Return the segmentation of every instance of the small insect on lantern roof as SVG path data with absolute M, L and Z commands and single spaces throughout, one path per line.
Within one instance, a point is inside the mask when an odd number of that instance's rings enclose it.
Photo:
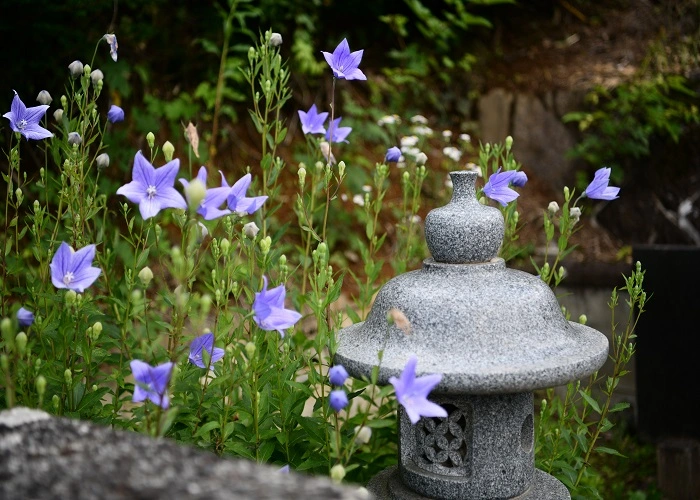
M 417 375 L 442 374 L 441 381 L 431 394 L 431 399 L 447 408 L 448 419 L 421 419 L 415 430 L 405 424 L 405 414 L 400 410 L 400 473 L 402 484 L 416 494 L 439 498 L 512 498 L 551 480 L 566 490 L 555 478 L 534 470 L 533 390 L 560 385 L 589 375 L 602 366 L 608 354 L 608 340 L 603 334 L 587 326 L 567 321 L 553 292 L 538 276 L 506 268 L 504 260 L 496 256 L 504 234 L 504 220 L 498 209 L 479 204 L 475 195 L 476 172 L 452 172 L 453 197 L 446 206 L 432 210 L 425 220 L 426 241 L 433 257 L 425 260 L 422 268 L 393 278 L 380 289 L 366 321 L 341 330 L 336 358 L 353 376 L 370 376 L 373 367 L 379 365 L 379 384 L 387 384 L 390 377 L 399 377 L 411 353 L 419 359 Z M 462 452 L 449 460 L 450 450 L 426 449 L 424 440 L 441 421 L 459 421 L 460 430 L 439 442 Z M 386 320 L 398 310 L 405 318 L 407 325 Z M 487 421 L 495 414 L 500 416 L 501 422 Z M 479 448 L 479 443 L 488 443 L 489 452 Z M 378 358 L 379 351 L 384 351 L 381 365 Z

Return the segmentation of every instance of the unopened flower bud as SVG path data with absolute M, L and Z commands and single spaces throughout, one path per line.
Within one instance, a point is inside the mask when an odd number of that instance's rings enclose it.
M 77 293 L 73 290 L 68 290 L 65 295 L 65 304 L 69 306 L 75 303 L 77 299 Z
M 42 375 L 38 375 L 35 380 L 35 384 L 37 392 L 40 398 L 42 398 L 45 393 L 47 382 L 46 378 Z
M 272 237 L 268 236 L 260 240 L 259 244 L 261 251 L 263 255 L 267 255 L 269 253 L 271 246 L 271 238 Z
M 38 200 L 34 200 L 33 207 L 35 213 L 37 213 L 40 211 L 41 207 L 40 203 Z
M 271 34 L 269 42 L 270 46 L 275 47 L 281 45 L 283 42 L 281 34 L 275 32 Z
M 184 190 L 186 198 L 189 204 L 190 210 L 195 211 L 198 209 L 206 194 L 206 187 L 202 181 L 197 178 L 188 183 Z M 164 154 L 165 152 L 165 144 L 164 146 Z
M 87 77 L 89 76 L 92 70 L 91 66 L 87 64 L 84 67 L 83 71 L 83 75 Z
M 419 165 L 423 165 L 427 162 L 428 158 L 426 154 L 423 152 L 419 152 L 416 156 L 416 164 Z
M 331 477 L 333 481 L 337 483 L 341 483 L 346 474 L 346 472 L 342 464 L 337 464 L 331 468 Z
M 254 61 L 256 57 L 256 53 L 255 48 L 251 46 L 250 48 L 249 46 L 248 57 L 250 62 L 252 62 Z
M 570 191 L 568 187 L 566 185 L 563 189 L 564 196 L 565 200 L 567 200 L 569 199 Z
M 578 319 L 578 322 L 583 325 L 586 325 L 587 321 L 587 317 L 585 314 L 581 314 Z
M 211 295 L 207 294 L 203 294 L 200 300 L 200 304 L 203 315 L 206 316 L 209 312 L 213 303 Z
M 23 193 L 20 187 L 15 190 L 15 194 L 18 204 L 21 204 L 23 200 Z
M 174 150 L 175 149 L 173 145 L 170 141 L 167 141 L 163 144 L 162 149 L 166 162 L 168 162 L 172 161 Z
M 62 95 L 60 99 L 61 104 L 62 108 L 66 108 L 67 104 L 67 97 L 64 95 Z
M 554 215 L 558 212 L 560 208 L 557 202 L 555 201 L 551 201 L 548 206 L 548 211 L 550 215 Z
M 94 85 L 96 85 L 104 79 L 104 76 L 102 71 L 98 69 L 94 69 L 90 74 L 90 77 L 93 84 Z
M 355 439 L 355 443 L 359 445 L 363 444 L 367 444 L 371 438 L 372 432 L 371 428 L 366 426 L 356 426 L 354 430 L 356 435 Z
M 231 247 L 230 241 L 226 238 L 222 238 L 219 242 L 219 246 L 223 255 L 227 257 L 230 251 L 230 245 Z
M 7 354 L 4 354 L 0 355 L 0 367 L 3 371 L 7 372 L 9 369 L 9 358 Z
M 341 179 L 344 175 L 346 166 L 345 162 L 341 160 L 338 164 L 338 174 Z
M 302 165 L 298 170 L 299 185 L 303 190 L 303 188 L 305 184 L 306 172 L 306 170 Z
M 23 357 L 26 351 L 27 342 L 28 338 L 25 332 L 19 332 L 15 338 L 15 344 L 20 357 Z
M 76 60 L 69 64 L 68 68 L 70 72 L 72 77 L 76 78 L 80 77 L 83 73 L 84 68 L 83 63 L 78 60 Z
M 578 207 L 572 207 L 570 210 L 570 216 L 573 222 L 574 223 L 578 222 L 580 218 L 581 214 L 581 209 Z
M 60 405 L 60 399 L 58 395 L 54 394 L 52 398 L 52 404 L 55 412 L 56 410 L 56 413 L 59 409 Z
M 150 149 L 151 147 L 151 150 L 154 146 L 155 144 L 155 137 L 153 133 L 151 132 L 149 132 L 146 136 L 147 143 Z
M 48 105 L 52 102 L 52 98 L 49 92 L 45 90 L 41 90 L 36 99 L 40 104 L 44 105 Z
M 71 386 L 72 384 L 72 373 L 70 369 L 66 369 L 64 372 L 64 379 L 67 385 Z
M 511 150 L 513 144 L 513 140 L 512 136 L 507 136 L 505 139 L 505 145 L 506 151 L 510 151 L 510 148 Z
M 252 359 L 255 354 L 256 350 L 256 348 L 255 343 L 251 342 L 249 342 L 245 344 L 245 348 L 246 354 L 249 360 Z
M 55 121 L 60 123 L 62 121 L 63 117 L 63 113 L 64 113 L 63 109 L 59 109 L 61 108 L 54 110 L 53 116 Z
M 80 135 L 76 132 L 70 132 L 68 135 L 68 143 L 74 146 L 80 145 L 82 143 L 82 139 Z
M 250 222 L 246 223 L 243 227 L 243 232 L 246 237 L 252 240 L 254 240 L 259 231 L 259 229 L 255 222 Z
M 147 266 L 143 267 L 138 274 L 138 276 L 141 282 L 144 287 L 148 287 L 148 286 L 153 278 L 153 273 L 151 269 Z
M 110 162 L 110 158 L 108 154 L 106 153 L 102 153 L 96 157 L 96 162 L 97 168 L 101 171 L 109 167 Z

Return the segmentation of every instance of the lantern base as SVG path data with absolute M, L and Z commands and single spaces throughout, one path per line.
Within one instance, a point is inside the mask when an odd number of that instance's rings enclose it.
M 398 466 L 393 466 L 381 472 L 369 481 L 367 488 L 376 500 L 431 500 L 431 498 L 420 495 L 403 484 L 400 477 Z M 532 486 L 524 493 L 515 497 L 511 497 L 512 500 L 570 500 L 571 496 L 567 488 L 556 478 L 538 469 L 534 470 Z M 467 500 L 471 497 L 462 497 Z

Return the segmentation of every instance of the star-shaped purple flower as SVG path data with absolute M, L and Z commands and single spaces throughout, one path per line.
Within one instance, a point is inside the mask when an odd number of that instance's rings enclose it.
M 508 203 L 519 197 L 518 193 L 508 187 L 517 171 L 508 171 L 502 172 L 500 167 L 497 172 L 491 175 L 483 189 L 484 194 L 488 197 L 498 202 L 503 206 L 507 206 Z
M 116 62 L 118 58 L 118 44 L 116 35 L 112 34 L 104 34 L 103 39 L 110 45 L 110 55 L 114 62 Z
M 396 396 L 398 401 L 404 408 L 412 424 L 416 424 L 422 417 L 447 417 L 447 413 L 445 409 L 427 399 L 429 394 L 435 386 L 437 386 L 443 376 L 439 374 L 433 374 L 416 378 L 415 373 L 418 360 L 416 356 L 412 355 L 406 364 L 404 369 L 399 378 L 392 377 L 388 380 L 394 387 Z
M 335 78 L 350 80 L 365 80 L 367 79 L 363 72 L 358 68 L 363 55 L 363 50 L 352 52 L 351 53 L 347 39 L 343 39 L 335 49 L 332 54 L 328 52 L 322 51 L 325 59 L 331 68 Z
M 115 123 L 123 121 L 125 116 L 123 109 L 116 105 L 112 105 L 108 111 L 107 118 L 110 123 Z
M 253 177 L 248 173 L 240 179 L 230 188 L 227 197 L 228 208 L 233 212 L 240 214 L 252 214 L 258 210 L 263 204 L 267 200 L 268 196 L 249 197 L 245 196 Z M 222 186 L 227 185 L 222 173 Z
M 342 118 L 343 117 L 339 117 L 334 119 L 329 128 L 325 136 L 328 141 L 333 143 L 348 142 L 346 138 L 353 129 L 350 127 L 340 127 L 339 125 Z
M 176 208 L 187 209 L 187 203 L 181 194 L 173 187 L 175 179 L 179 169 L 179 159 L 175 159 L 156 169 L 144 157 L 140 150 L 135 157 L 132 175 L 133 181 L 117 189 L 117 194 L 123 195 L 133 203 L 138 203 L 141 215 L 144 220 L 156 216 L 161 209 L 168 208 Z
M 57 288 L 67 288 L 76 292 L 81 293 L 88 287 L 94 283 L 101 273 L 101 269 L 91 265 L 95 255 L 96 249 L 94 244 L 88 245 L 77 251 L 63 241 L 55 253 L 50 265 L 51 275 L 53 285 Z
M 172 373 L 173 363 L 169 362 L 153 367 L 143 361 L 137 360 L 131 360 L 130 365 L 135 381 L 132 402 L 140 402 L 148 399 L 159 406 L 164 409 L 168 409 L 169 405 L 169 398 L 167 391 Z
M 400 161 L 402 154 L 401 150 L 397 147 L 395 146 L 388 149 L 385 156 L 385 162 L 396 162 Z
M 12 130 L 19 133 L 28 139 L 37 140 L 52 137 L 53 133 L 38 125 L 44 115 L 49 107 L 48 105 L 43 105 L 27 108 L 15 91 L 15 94 L 11 106 L 11 111 L 7 112 L 3 116 L 9 120 Z
M 213 364 L 223 358 L 225 353 L 224 349 L 220 348 L 214 347 L 214 333 L 205 333 L 192 341 L 188 358 L 189 362 L 201 368 L 206 368 L 207 366 L 204 361 L 203 350 L 207 352 L 210 358 L 209 365 L 210 370 L 214 369 Z
M 263 276 L 264 285 L 260 292 L 255 293 L 255 299 L 252 307 L 254 312 L 253 319 L 260 328 L 267 331 L 277 330 L 283 338 L 284 336 L 284 330 L 293 326 L 303 315 L 293 310 L 284 308 L 285 297 L 286 292 L 283 284 L 270 290 L 267 289 L 268 285 L 267 277 Z
M 19 326 L 24 328 L 29 327 L 32 325 L 35 319 L 35 315 L 30 311 L 23 307 L 20 307 L 16 314 Z
M 326 132 L 324 125 L 329 113 L 327 112 L 319 113 L 315 104 L 306 112 L 299 110 L 298 112 L 302 128 L 303 134 L 325 134 Z
M 620 188 L 609 186 L 609 181 L 611 170 L 611 168 L 601 168 L 595 172 L 594 179 L 587 187 L 584 193 L 586 197 L 593 199 L 612 200 L 617 199 Z

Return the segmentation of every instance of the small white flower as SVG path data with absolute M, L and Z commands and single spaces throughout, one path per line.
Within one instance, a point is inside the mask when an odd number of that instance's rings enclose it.
M 418 151 L 418 152 L 415 156 L 415 160 L 418 165 L 425 165 L 428 159 L 427 155 L 423 152 L 422 151 Z
M 369 442 L 372 434 L 371 428 L 364 426 L 357 426 L 353 429 L 356 435 L 355 439 L 355 443 L 359 445 L 366 444 Z
M 459 162 L 463 153 L 460 150 L 455 147 L 451 146 L 446 146 L 448 147 L 443 148 L 443 154 L 451 159 L 456 162 Z
M 353 196 L 352 201 L 357 205 L 362 207 L 365 205 L 364 196 L 360 194 L 357 194 Z
M 340 197 L 343 202 L 344 200 L 344 202 L 348 200 L 347 194 L 343 193 L 342 193 Z
M 400 123 L 401 121 L 398 115 L 386 115 L 379 119 L 377 123 L 379 126 L 388 125 L 392 125 Z
M 471 142 L 471 138 L 469 134 L 463 133 L 458 137 L 463 141 L 469 143 Z
M 362 187 L 362 191 L 368 193 L 372 191 L 372 187 L 368 185 L 363 185 Z
M 255 222 L 247 222 L 243 227 L 243 234 L 250 239 L 254 240 L 259 231 L 259 229 Z
M 467 171 L 472 171 L 477 173 L 478 177 L 482 177 L 482 173 L 481 170 L 477 164 L 470 162 L 468 163 L 467 163 L 465 167 Z
M 451 130 L 443 130 L 442 133 L 443 138 L 447 139 L 451 138 L 453 134 Z
M 453 187 L 453 183 L 449 175 L 450 174 L 448 174 L 444 183 L 445 187 L 452 189 Z
M 422 124 L 427 124 L 428 122 L 427 118 L 422 115 L 416 115 L 412 117 L 411 117 L 410 121 L 413 123 Z
M 560 208 L 557 202 L 555 201 L 551 201 L 548 206 L 548 212 L 552 215 L 556 214 L 559 210 Z
M 415 134 L 422 136 L 428 136 L 428 137 L 433 135 L 433 131 L 430 127 L 424 126 L 417 126 L 412 129 Z
M 416 136 L 412 135 L 411 136 L 407 136 L 401 137 L 400 141 L 400 145 L 403 153 L 403 148 L 406 147 L 412 147 L 417 145 L 420 139 Z
M 281 34 L 277 33 L 272 33 L 269 42 L 270 46 L 275 47 L 281 45 L 283 41 L 282 38 Z

